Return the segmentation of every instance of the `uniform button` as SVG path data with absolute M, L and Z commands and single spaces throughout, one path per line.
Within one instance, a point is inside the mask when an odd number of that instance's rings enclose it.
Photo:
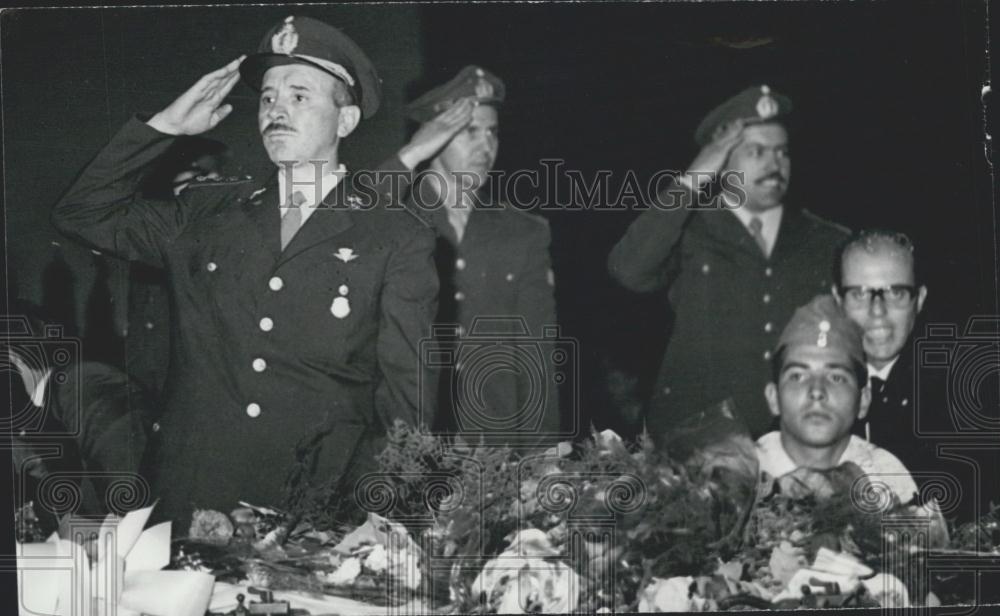
M 664 387 L 662 390 L 663 394 L 665 395 L 669 395 L 671 392 L 671 388 L 669 387 Z
M 454 295 L 454 299 L 457 301 L 463 301 L 465 298 L 465 294 L 461 291 L 457 291 Z
M 764 331 L 768 333 L 772 332 L 773 328 L 773 324 L 771 322 L 767 322 L 764 327 Z
M 464 326 L 460 325 L 459 325 L 456 331 L 457 331 L 457 335 L 460 337 L 464 336 L 465 332 L 465 330 Z
M 273 319 L 265 317 L 260 320 L 259 324 L 260 330 L 267 332 L 273 330 Z
M 161 427 L 160 426 L 159 422 L 154 422 L 151 427 L 152 431 L 155 432 L 159 432 Z
M 255 358 L 252 363 L 252 366 L 255 372 L 263 372 L 267 366 L 266 361 L 262 358 Z
M 340 285 L 338 292 L 342 295 L 346 296 L 348 294 L 349 290 L 348 286 L 346 285 Z
M 269 288 L 273 291 L 278 291 L 282 289 L 284 284 L 282 278 L 275 276 L 270 279 L 268 285 L 269 283 Z
M 706 264 L 703 264 L 701 270 L 703 274 L 708 274 L 710 271 L 710 266 L 708 263 L 704 263 Z
M 153 329 L 154 325 L 153 322 L 149 321 L 147 321 L 144 325 L 145 329 L 149 330 Z
M 765 304 L 770 303 L 771 299 L 771 295 L 766 293 L 765 292 L 762 299 Z
M 261 413 L 261 408 L 259 404 L 255 403 L 250 403 L 246 408 L 246 413 L 249 417 L 254 418 L 258 417 Z
M 465 269 L 466 263 L 464 259 L 462 258 L 458 258 L 455 263 L 455 265 L 456 269 L 461 271 Z
M 773 271 L 771 267 L 767 267 L 764 272 L 765 274 L 765 276 L 770 277 L 773 275 Z
M 214 262 L 208 262 L 206 266 L 207 271 L 212 272 L 216 271 L 217 269 L 217 264 Z
M 763 354 L 763 359 L 768 362 L 771 358 L 772 354 L 770 350 L 766 350 Z
M 507 273 L 506 277 L 506 281 L 510 282 L 513 281 L 514 277 L 513 273 Z
M 901 406 L 908 406 L 908 399 L 905 398 L 901 400 Z

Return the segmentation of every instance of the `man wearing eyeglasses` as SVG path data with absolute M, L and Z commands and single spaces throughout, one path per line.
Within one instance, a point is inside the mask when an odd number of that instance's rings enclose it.
M 835 289 L 835 294 L 848 316 L 862 327 L 872 401 L 869 414 L 855 425 L 855 433 L 896 454 L 908 468 L 919 468 L 921 459 L 927 455 L 927 443 L 914 435 L 914 369 L 911 336 L 915 323 L 927 297 L 927 289 L 917 278 L 914 246 L 908 237 L 901 233 L 867 229 L 856 234 L 844 246 L 839 261 L 839 283 Z

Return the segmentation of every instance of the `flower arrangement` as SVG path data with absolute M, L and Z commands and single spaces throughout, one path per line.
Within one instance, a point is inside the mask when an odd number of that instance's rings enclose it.
M 723 406 L 702 427 L 683 434 L 683 443 L 657 450 L 646 437 L 628 445 L 611 432 L 594 433 L 589 441 L 525 455 L 507 448 L 467 445 L 399 424 L 390 431 L 376 471 L 360 479 L 352 500 L 368 511 L 368 520 L 356 527 L 332 526 L 318 502 L 331 496 L 298 495 L 299 510 L 281 511 L 244 505 L 228 515 L 200 512 L 174 564 L 183 568 L 206 566 L 272 589 L 302 589 L 397 606 L 418 596 L 428 608 L 443 613 L 548 613 L 623 611 L 686 611 L 815 607 L 883 607 L 975 601 L 974 590 L 935 573 L 930 589 L 923 584 L 927 555 L 953 552 L 1000 559 L 1000 516 L 992 514 L 974 525 L 949 529 L 935 508 L 878 497 L 879 491 L 852 463 L 825 472 L 802 469 L 781 478 L 759 477 L 752 440 L 729 423 Z

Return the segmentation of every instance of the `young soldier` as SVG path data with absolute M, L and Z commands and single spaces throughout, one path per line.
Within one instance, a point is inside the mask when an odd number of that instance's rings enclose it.
M 852 461 L 876 483 L 884 484 L 904 503 L 912 500 L 917 488 L 908 471 L 893 454 L 850 433 L 855 420 L 866 415 L 871 399 L 860 327 L 846 317 L 832 296 L 817 296 L 813 301 L 797 310 L 781 335 L 773 357 L 773 380 L 765 387 L 765 396 L 772 415 L 779 418 L 780 430 L 765 434 L 757 441 L 760 470 L 773 477 L 780 477 L 803 467 L 821 470 L 833 468 Z

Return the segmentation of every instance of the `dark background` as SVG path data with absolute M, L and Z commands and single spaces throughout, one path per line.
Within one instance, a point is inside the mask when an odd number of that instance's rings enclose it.
M 501 116 L 500 169 L 538 169 L 542 158 L 557 158 L 588 176 L 607 168 L 619 179 L 630 169 L 643 181 L 658 169 L 683 169 L 696 155 L 692 131 L 707 110 L 749 85 L 766 83 L 794 100 L 792 189 L 787 200 L 849 227 L 886 226 L 912 235 L 931 291 L 925 309 L 926 320 L 964 324 L 970 314 L 997 314 L 997 223 L 985 141 L 986 5 L 980 2 L 873 3 L 362 5 L 329 7 L 181 8 L 21 10 L 2 14 L 2 64 L 6 302 L 19 297 L 44 305 L 68 324 L 68 333 L 84 338 L 84 355 L 125 358 L 128 268 L 60 238 L 48 224 L 48 211 L 76 174 L 134 111 L 158 111 L 203 74 L 254 48 L 267 26 L 291 13 L 314 16 L 342 28 L 370 54 L 384 81 L 385 99 L 379 113 L 346 141 L 344 158 L 354 170 L 373 164 L 399 148 L 412 128 L 403 119 L 402 104 L 471 63 L 481 64 L 506 80 L 508 99 Z M 582 376 L 579 424 L 620 425 L 609 408 L 607 375 L 611 369 L 647 380 L 657 368 L 668 325 L 660 296 L 636 296 L 614 286 L 606 275 L 605 257 L 635 214 L 628 211 L 546 211 L 551 224 L 559 311 L 564 334 L 580 340 Z M 232 147 L 226 172 L 260 174 L 269 168 L 255 128 L 255 95 L 242 84 L 232 94 L 235 113 L 210 135 Z

